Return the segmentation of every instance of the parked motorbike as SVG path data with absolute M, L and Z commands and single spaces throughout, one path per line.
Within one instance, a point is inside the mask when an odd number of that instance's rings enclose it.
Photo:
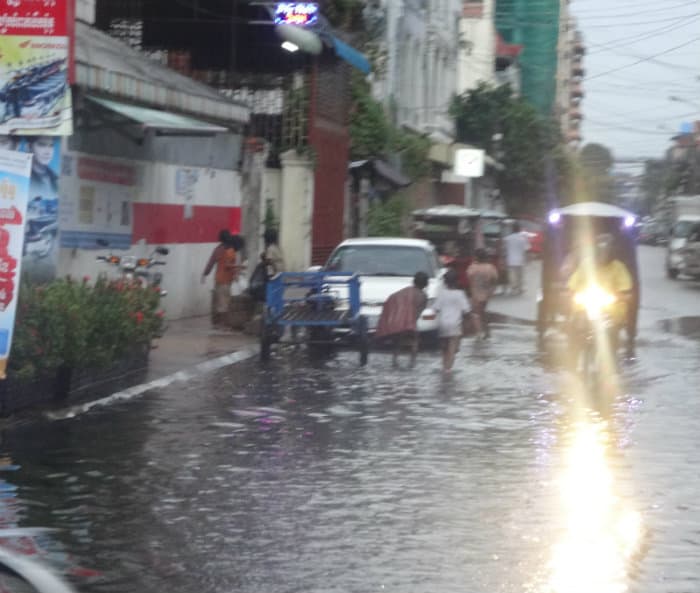
M 589 393 L 595 395 L 602 381 L 616 371 L 617 333 L 619 329 L 616 325 L 613 316 L 613 309 L 618 299 L 615 295 L 596 285 L 592 285 L 581 291 L 574 293 L 572 299 L 573 309 L 570 330 L 570 337 L 574 353 L 574 362 Z
M 166 256 L 169 252 L 168 248 L 159 245 L 147 258 L 139 258 L 131 254 L 121 255 L 96 256 L 98 261 L 102 261 L 110 265 L 117 267 L 122 278 L 127 281 L 131 282 L 138 280 L 147 286 L 157 287 L 161 286 L 163 276 L 161 272 L 152 270 L 156 267 L 166 265 L 166 262 L 158 259 L 158 256 Z M 97 240 L 100 246 L 107 247 L 108 243 L 102 240 Z M 167 291 L 161 288 L 160 293 L 161 298 L 167 296 Z
M 153 269 L 159 266 L 167 265 L 165 261 L 159 260 L 157 256 L 164 256 L 169 253 L 169 249 L 158 245 L 147 258 L 139 258 L 130 254 L 118 255 L 97 256 L 97 259 L 117 268 L 122 279 L 127 282 L 138 281 L 143 286 L 148 286 L 159 290 L 160 299 L 168 295 L 167 291 L 161 287 L 163 277 L 162 273 Z M 155 337 L 162 337 L 167 329 L 167 325 L 164 321 Z M 107 247 L 108 243 L 102 240 L 98 240 L 98 244 L 103 247 Z

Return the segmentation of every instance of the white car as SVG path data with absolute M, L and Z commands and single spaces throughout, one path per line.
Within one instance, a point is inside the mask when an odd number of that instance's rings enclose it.
M 391 294 L 411 284 L 416 273 L 422 271 L 428 275 L 429 281 L 426 291 L 429 303 L 417 321 L 418 332 L 436 332 L 437 327 L 436 313 L 431 307 L 437 293 L 443 271 L 440 267 L 436 251 L 432 244 L 426 240 L 399 238 L 355 238 L 344 241 L 333 251 L 323 269 L 327 271 L 353 272 L 360 275 L 361 314 L 367 316 L 370 333 L 375 330 L 384 304 Z
M 683 271 L 684 261 L 684 250 L 686 246 L 688 237 L 696 225 L 700 223 L 700 216 L 692 215 L 681 215 L 673 226 L 667 248 L 666 265 L 666 272 L 668 277 L 674 279 Z

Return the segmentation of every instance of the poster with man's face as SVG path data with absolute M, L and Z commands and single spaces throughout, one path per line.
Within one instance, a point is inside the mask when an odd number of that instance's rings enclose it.
M 36 282 L 45 282 L 55 277 L 58 252 L 58 185 L 60 170 L 60 137 L 48 136 L 30 136 L 26 137 L 0 136 L 0 148 L 15 150 L 32 154 L 32 162 L 23 253 L 23 270 L 28 280 Z

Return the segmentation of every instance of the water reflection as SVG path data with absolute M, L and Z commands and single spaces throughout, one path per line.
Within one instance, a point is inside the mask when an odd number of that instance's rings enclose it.
M 642 529 L 641 517 L 616 491 L 615 477 L 610 461 L 610 435 L 607 422 L 588 420 L 573 425 L 564 448 L 563 463 L 558 483 L 564 532 L 552 549 L 546 593 L 620 593 L 628 590 L 630 559 L 639 548 Z

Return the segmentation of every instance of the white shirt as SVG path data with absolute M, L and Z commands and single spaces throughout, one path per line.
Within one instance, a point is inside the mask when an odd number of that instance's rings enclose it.
M 438 294 L 434 303 L 433 307 L 438 313 L 438 328 L 440 337 L 462 336 L 462 321 L 463 315 L 469 312 L 470 308 L 467 300 L 464 291 L 460 289 L 451 289 L 443 288 Z
M 509 266 L 523 266 L 526 261 L 526 254 L 529 248 L 529 241 L 525 235 L 521 232 L 509 234 L 504 240 L 506 251 L 506 264 Z

